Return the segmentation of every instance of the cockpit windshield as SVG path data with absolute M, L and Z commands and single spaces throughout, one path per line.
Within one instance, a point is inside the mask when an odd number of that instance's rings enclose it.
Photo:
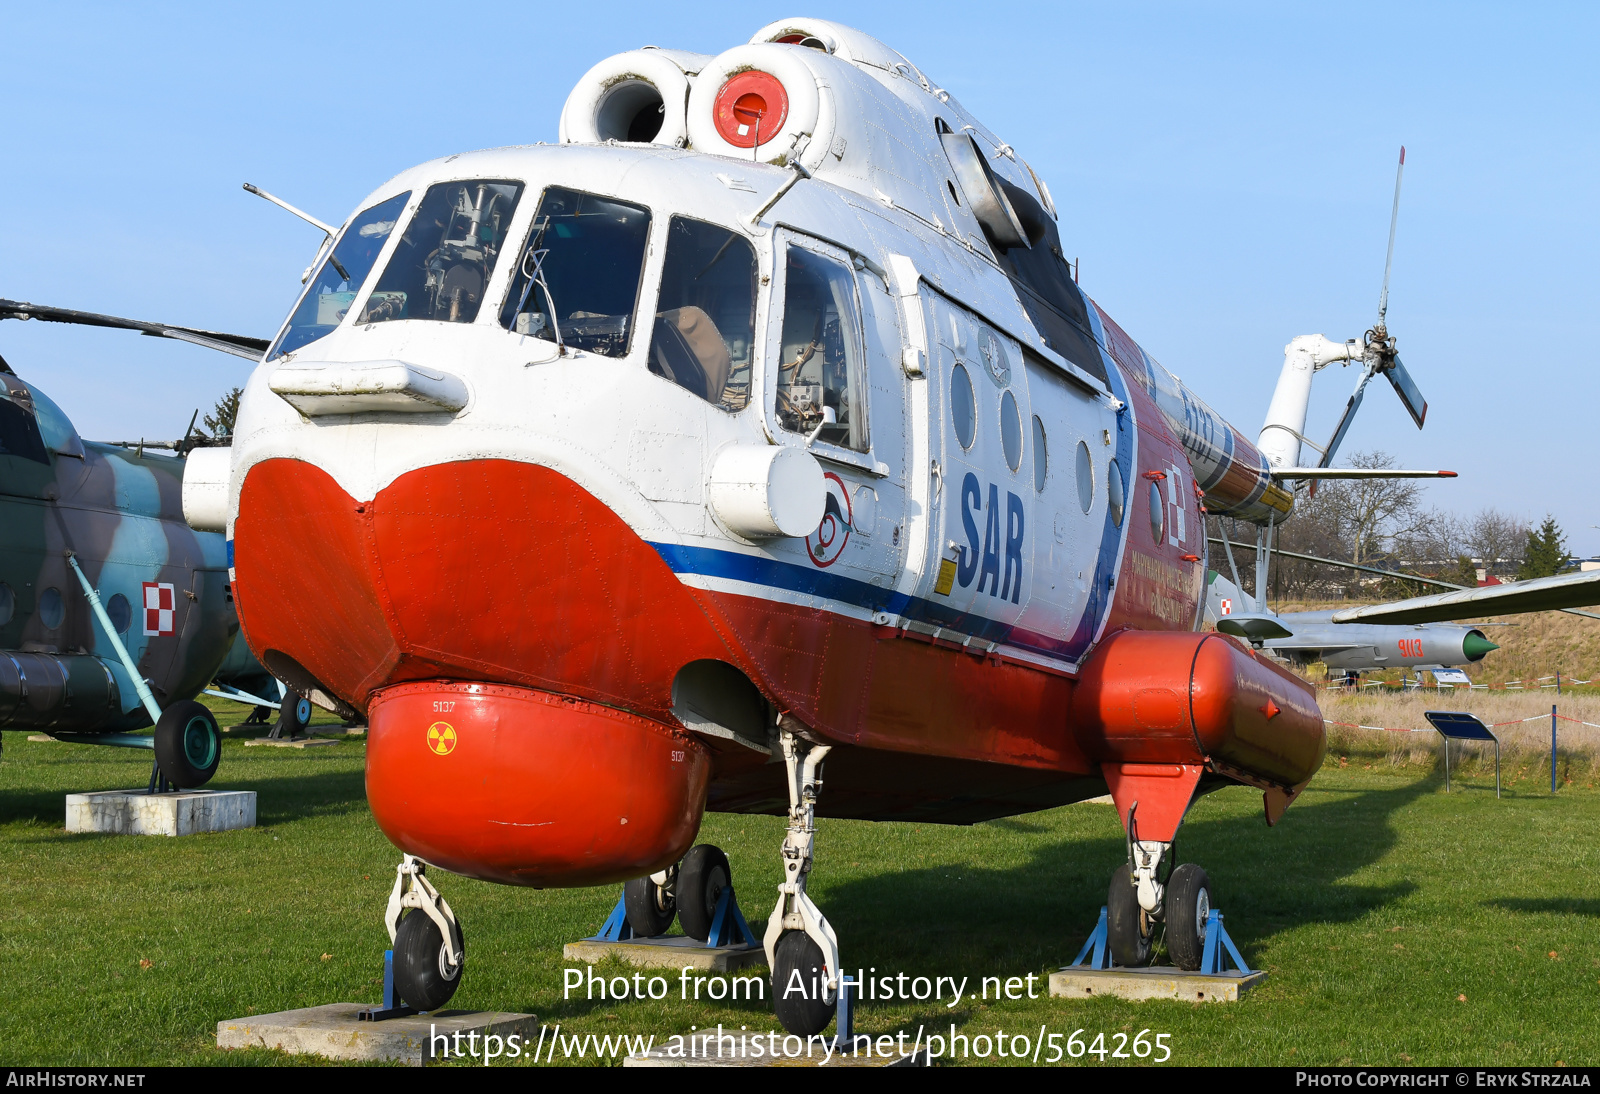
M 411 195 L 406 191 L 358 214 L 347 227 L 330 256 L 325 257 L 277 344 L 268 353 L 268 358 L 291 352 L 330 333 L 346 315 Z
M 477 316 L 486 287 L 502 247 L 524 185 L 519 182 L 497 180 L 470 180 L 436 184 L 427 190 L 357 321 L 364 325 L 405 318 L 470 324 Z
M 518 333 L 607 356 L 622 357 L 628 352 L 650 225 L 648 209 L 581 192 L 553 187 L 545 190 L 502 312 L 501 323 Z

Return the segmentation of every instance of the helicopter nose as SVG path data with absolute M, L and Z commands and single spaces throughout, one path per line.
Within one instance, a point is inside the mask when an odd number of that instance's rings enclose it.
M 698 828 L 710 770 L 709 753 L 671 714 L 671 685 L 681 666 L 700 659 L 739 660 L 715 633 L 705 611 L 653 547 L 593 494 L 548 466 L 481 458 L 431 465 L 404 474 L 364 502 L 353 498 L 326 472 L 305 461 L 274 458 L 251 467 L 242 485 L 234 533 L 235 598 L 247 639 L 267 665 L 288 657 L 323 689 L 368 715 L 367 790 L 377 823 L 399 847 L 457 872 L 512 884 L 562 886 L 598 884 L 647 873 L 681 856 Z
M 272 459 L 251 467 L 242 485 L 234 533 L 235 594 L 245 635 L 258 656 L 273 650 L 293 659 L 327 691 L 364 711 L 373 692 L 387 685 L 428 678 L 468 680 L 560 691 L 672 724 L 670 685 L 679 666 L 700 658 L 741 661 L 715 632 L 703 608 L 652 546 L 595 495 L 549 467 L 509 460 L 479 459 L 436 464 L 405 473 L 364 502 L 353 498 L 327 473 L 304 460 Z

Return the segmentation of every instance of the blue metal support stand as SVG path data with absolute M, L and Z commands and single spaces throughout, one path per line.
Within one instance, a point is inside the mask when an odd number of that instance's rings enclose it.
M 367 1021 L 379 1021 L 418 1014 L 417 1010 L 404 1003 L 396 994 L 394 980 L 393 949 L 384 951 L 383 997 L 381 1007 L 369 1008 L 359 1011 L 357 1015 L 358 1020 Z
M 620 896 L 617 904 L 596 935 L 586 940 L 588 941 L 618 942 L 632 939 L 635 935 L 627 920 L 625 896 Z
M 734 889 L 730 886 L 719 895 L 708 937 L 705 943 L 705 947 L 754 946 L 759 942 L 743 916 L 736 900 Z
M 1223 926 L 1223 914 L 1214 908 L 1209 913 L 1200 973 L 1206 975 L 1229 975 L 1224 959 L 1224 948 L 1227 957 L 1231 959 L 1238 973 L 1247 975 L 1252 972 Z
M 1100 912 L 1097 926 L 1070 967 L 1085 967 L 1093 969 L 1109 969 L 1113 966 L 1108 943 L 1107 908 L 1103 906 Z M 1085 958 L 1090 958 L 1086 965 Z
M 841 974 L 836 1006 L 836 1051 L 842 1051 L 852 1046 L 854 1034 L 853 1029 L 856 990 L 859 985 L 847 975 Z

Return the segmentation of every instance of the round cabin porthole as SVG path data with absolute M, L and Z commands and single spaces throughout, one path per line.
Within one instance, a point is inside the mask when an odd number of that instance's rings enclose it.
M 1042 420 L 1037 416 L 1033 416 L 1034 458 L 1034 478 L 1036 490 L 1041 493 L 1045 490 L 1048 468 L 1048 462 L 1046 436 Z
M 1088 513 L 1092 506 L 1094 494 L 1094 482 L 1092 458 L 1086 442 L 1080 441 L 1076 450 L 1076 481 L 1080 505 L 1084 513 Z
M 1163 539 L 1164 521 L 1164 504 L 1162 500 L 1159 482 L 1153 481 L 1149 485 L 1149 500 L 1150 520 L 1153 539 L 1159 545 Z
M 64 607 L 61 593 L 56 587 L 49 587 L 44 590 L 39 599 L 38 608 L 41 621 L 46 629 L 53 630 L 60 626 L 64 617 Z
M 107 615 L 115 631 L 120 634 L 126 633 L 133 617 L 128 599 L 123 594 L 117 593 L 110 597 L 106 604 Z
M 1001 402 L 1001 434 L 1003 453 L 1008 466 L 1014 473 L 1019 469 L 1022 456 L 1022 433 L 1017 402 L 1011 390 L 1005 390 Z
M 1108 475 L 1108 506 L 1115 526 L 1120 528 L 1125 513 L 1125 489 L 1118 461 L 1114 458 L 1109 462 Z
M 966 368 L 958 362 L 952 370 L 950 386 L 950 400 L 952 420 L 958 441 L 963 449 L 970 449 L 974 443 L 976 418 L 975 407 L 975 397 L 971 380 Z

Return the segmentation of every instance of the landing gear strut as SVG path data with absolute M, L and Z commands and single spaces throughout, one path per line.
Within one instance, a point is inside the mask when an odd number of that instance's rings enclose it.
M 464 961 L 464 946 L 461 928 L 451 908 L 425 876 L 425 863 L 407 853 L 397 869 L 397 878 L 385 912 L 385 924 L 394 947 L 395 991 L 405 1003 L 420 1011 L 433 1011 L 447 1003 L 459 985 Z
M 822 1032 L 833 1017 L 840 981 L 838 941 L 832 927 L 805 890 L 812 864 L 815 835 L 815 805 L 822 784 L 821 765 L 831 747 L 802 742 L 790 731 L 780 729 L 779 735 L 785 763 L 790 801 L 788 830 L 782 849 L 785 873 L 778 900 L 768 922 L 763 942 L 773 979 L 775 1011 L 780 1024 L 792 1034 L 807 1037 Z
M 1211 903 L 1208 878 L 1203 868 L 1194 864 L 1171 865 L 1172 842 L 1137 840 L 1135 828 L 1129 839 L 1130 862 L 1119 867 L 1113 874 L 1107 901 L 1107 934 L 1113 960 L 1126 968 L 1149 964 L 1157 922 L 1165 925 L 1165 947 L 1177 968 L 1193 972 L 1201 967 Z

